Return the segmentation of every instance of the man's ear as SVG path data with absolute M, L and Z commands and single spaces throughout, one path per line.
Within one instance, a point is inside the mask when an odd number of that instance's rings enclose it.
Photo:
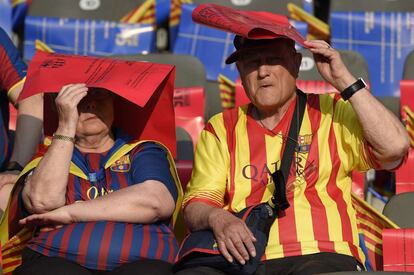
M 298 52 L 296 52 L 294 58 L 294 62 L 295 67 L 294 69 L 296 79 L 298 76 L 301 63 L 302 58 L 302 54 Z

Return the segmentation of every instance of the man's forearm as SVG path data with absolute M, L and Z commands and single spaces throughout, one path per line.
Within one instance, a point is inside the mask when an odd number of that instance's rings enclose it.
M 407 151 L 409 146 L 409 141 L 407 133 L 400 121 L 367 90 L 363 89 L 352 96 L 349 101 L 350 101 L 355 111 L 362 126 L 365 139 L 369 142 L 373 149 L 373 153 L 376 158 L 382 165 L 386 169 L 391 169 L 398 165 Z
M 227 212 L 227 211 L 220 208 L 214 207 L 204 203 L 200 202 L 195 202 L 190 204 L 185 208 L 184 212 L 184 216 L 186 223 L 187 227 L 192 231 L 196 231 L 208 229 L 211 229 L 211 220 L 215 220 L 214 217 L 216 213 L 219 213 L 224 211 Z

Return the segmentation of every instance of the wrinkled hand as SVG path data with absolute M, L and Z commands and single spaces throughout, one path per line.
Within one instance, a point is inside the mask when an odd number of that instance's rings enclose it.
M 52 211 L 40 214 L 34 214 L 20 220 L 19 223 L 24 226 L 33 227 L 39 226 L 49 228 L 55 228 L 65 224 L 69 224 L 75 222 L 69 212 L 67 206 L 63 206 Z
M 79 103 L 87 94 L 88 89 L 85 84 L 68 84 L 70 85 L 63 86 L 58 95 L 55 101 L 58 113 L 59 121 L 59 134 L 62 134 L 70 136 L 75 136 L 76 128 L 79 116 L 77 106 Z
M 313 55 L 317 68 L 322 77 L 339 91 L 341 92 L 357 80 L 352 76 L 346 67 L 341 58 L 339 52 L 334 49 L 326 42 L 322 40 L 311 40 L 309 41 L 305 41 L 306 46 L 308 46 Z
M 219 250 L 222 254 L 229 262 L 233 262 L 233 256 L 240 264 L 245 264 L 249 260 L 250 256 L 254 257 L 256 254 L 254 243 L 256 239 L 247 226 L 244 221 L 238 218 L 227 211 L 222 209 L 217 209 L 209 215 L 209 223 L 218 245 Z

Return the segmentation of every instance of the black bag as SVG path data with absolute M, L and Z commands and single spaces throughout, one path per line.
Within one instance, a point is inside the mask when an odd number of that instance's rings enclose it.
M 184 240 L 177 257 L 177 261 L 173 268 L 174 272 L 189 268 L 201 266 L 209 266 L 229 274 L 251 275 L 256 271 L 266 248 L 270 229 L 278 214 L 289 207 L 289 203 L 286 197 L 285 179 L 287 179 L 292 162 L 295 146 L 296 148 L 298 133 L 303 117 L 306 104 L 306 95 L 298 89 L 298 102 L 293 115 L 285 148 L 283 154 L 280 170 L 275 171 L 272 175 L 272 179 L 275 184 L 275 190 L 273 196 L 268 202 L 249 207 L 234 215 L 243 220 L 256 238 L 255 246 L 256 252 L 256 256 L 249 259 L 245 265 L 240 265 L 237 261 L 229 262 L 223 257 L 219 250 L 212 231 L 210 230 L 202 230 L 190 233 Z

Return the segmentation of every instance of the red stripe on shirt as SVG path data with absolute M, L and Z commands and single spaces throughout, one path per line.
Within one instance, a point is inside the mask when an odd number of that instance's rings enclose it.
M 336 138 L 332 121 L 330 130 L 328 144 L 330 152 L 330 156 L 332 165 L 332 169 L 330 177 L 328 182 L 327 189 L 328 194 L 336 203 L 337 207 L 340 217 L 342 228 L 342 232 L 343 240 L 349 243 L 352 255 L 358 259 L 358 252 L 352 244 L 353 240 L 352 230 L 350 218 L 347 211 L 347 205 L 343 197 L 343 193 L 341 189 L 337 186 L 336 182 L 341 162 L 337 148 Z M 335 103 L 332 109 L 335 110 Z
M 58 229 L 55 230 L 54 230 L 50 232 L 48 233 L 50 234 L 46 234 L 47 238 L 44 246 L 46 249 L 46 251 L 49 250 L 49 253 L 52 251 L 48 249 L 53 246 L 52 245 L 55 235 L 59 232 L 61 231 Z M 51 255 L 46 255 L 49 256 Z
M 157 227 L 156 229 L 158 241 L 158 245 L 155 257 L 157 259 L 161 259 L 164 250 L 164 246 L 163 233 L 160 228 L 161 227 Z
M 131 224 L 126 223 L 125 225 L 125 229 L 123 241 L 121 251 L 120 260 L 119 258 L 120 263 L 126 263 L 130 262 L 128 261 L 132 244 L 133 234 L 133 225 Z
M 247 207 L 260 203 L 266 188 L 265 188 L 268 182 L 267 162 L 266 151 L 262 148 L 266 148 L 265 135 L 260 131 L 254 130 L 257 129 L 256 121 L 252 120 L 247 120 L 247 131 L 249 144 L 250 162 L 249 164 L 251 181 L 250 179 L 251 190 L 249 196 L 247 196 L 245 202 Z M 253 171 L 254 168 L 257 171 Z M 257 176 L 254 177 L 255 173 Z
M 95 222 L 90 222 L 92 223 L 87 223 L 83 232 L 82 235 L 80 242 L 79 242 L 77 262 L 81 265 L 85 265 L 86 261 L 86 257 L 87 255 L 90 237 L 91 234 L 95 225 Z
M 75 226 L 75 224 L 71 224 L 69 225 L 68 225 L 62 237 L 61 242 L 59 247 L 60 247 L 58 255 L 60 257 L 65 257 L 65 255 L 68 250 L 69 243 L 72 232 Z
M 90 183 L 86 180 L 82 178 L 79 178 L 80 182 L 81 198 L 85 201 L 90 200 L 87 195 L 87 192 L 90 187 L 91 187 Z M 73 182 L 75 176 L 71 174 L 69 174 L 69 180 Z
M 175 253 L 174 244 L 174 238 L 175 238 L 174 234 L 170 234 L 168 238 L 168 243 L 169 251 L 168 262 L 173 263 L 174 261 L 174 253 L 175 255 L 174 251 Z
M 230 202 L 229 207 L 229 211 L 233 211 L 231 203 L 233 199 L 235 191 L 235 155 L 235 150 L 236 140 L 235 131 L 235 127 L 237 123 L 238 116 L 238 112 L 239 108 L 235 108 L 224 112 L 223 113 L 224 124 L 226 129 L 227 141 L 229 150 L 230 158 L 230 188 L 228 193 L 229 195 L 228 201 Z
M 114 223 L 112 222 L 107 222 L 106 225 L 103 235 L 102 240 L 101 246 L 100 248 L 98 261 L 97 266 L 99 270 L 106 270 L 108 254 L 109 254 L 109 250 L 111 242 L 112 234 L 114 230 Z
M 334 244 L 332 242 L 328 242 L 329 238 L 329 234 L 328 219 L 326 209 L 315 187 L 316 182 L 318 181 L 319 175 L 318 168 L 319 170 L 319 149 L 317 129 L 320 127 L 321 117 L 319 96 L 308 96 L 309 101 L 308 116 L 310 120 L 312 132 L 313 136 L 305 172 L 305 177 L 308 187 L 305 191 L 305 195 L 310 204 L 314 236 L 314 240 L 318 240 L 318 247 L 321 252 L 335 252 Z M 316 169 L 315 171 L 311 171 L 311 169 Z
M 121 189 L 125 188 L 129 186 L 126 178 L 126 173 L 119 172 L 118 174 L 117 172 L 118 180 L 120 188 Z
M 150 227 L 145 225 L 143 227 L 143 233 L 142 240 L 143 240 L 141 249 L 140 254 L 140 255 L 144 256 L 144 259 L 148 254 L 151 240 Z

